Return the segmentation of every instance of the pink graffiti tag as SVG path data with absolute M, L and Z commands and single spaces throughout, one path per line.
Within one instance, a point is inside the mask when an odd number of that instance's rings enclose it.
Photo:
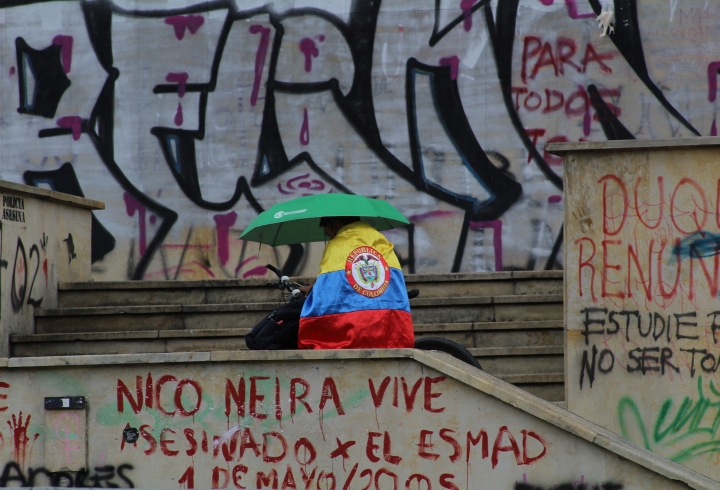
M 579 14 L 577 5 L 576 0 L 565 0 L 566 5 L 569 17 L 573 19 L 577 19 L 594 18 L 595 14 L 592 12 L 583 14 Z
M 304 192 L 304 196 L 323 191 L 325 189 L 325 185 L 322 181 L 314 179 L 308 180 L 311 174 L 307 173 L 289 179 L 284 186 L 280 183 L 277 184 L 277 188 L 280 193 L 286 195 L 293 195 L 299 190 Z
M 461 0 L 460 6 L 462 10 L 463 14 L 463 27 L 466 32 L 470 31 L 472 27 L 472 8 L 476 2 L 476 0 Z
M 255 68 L 253 88 L 251 95 L 251 106 L 255 106 L 257 100 L 262 78 L 262 74 L 269 45 L 269 41 L 271 30 L 258 24 L 250 26 L 249 31 L 253 34 L 261 34 L 261 36 L 256 55 L 255 62 Z
M 146 208 L 136 200 L 128 193 L 124 193 L 123 196 L 126 206 L 127 215 L 131 217 L 134 216 L 136 212 L 138 213 L 139 233 L 139 249 L 140 255 L 144 255 L 147 247 L 146 232 Z
M 305 58 L 304 68 L 306 72 L 310 72 L 312 68 L 312 57 L 317 58 L 319 55 L 319 51 L 317 47 L 315 42 L 311 39 L 306 37 L 301 40 L 299 44 L 299 49 L 303 54 Z
M 166 75 L 166 81 L 173 83 L 178 83 L 178 96 L 181 98 L 185 96 L 186 90 L 186 85 L 189 75 L 185 72 L 173 73 L 171 72 Z
M 498 220 L 493 220 L 491 221 L 471 221 L 469 224 L 471 229 L 474 230 L 489 228 L 493 230 L 493 246 L 495 258 L 495 271 L 502 271 L 503 264 L 502 257 L 502 221 Z
M 186 15 L 188 16 L 173 16 L 165 19 L 166 24 L 173 26 L 176 37 L 179 41 L 183 39 L 186 29 L 190 31 L 191 34 L 195 34 L 204 23 L 204 16 Z
M 183 112 L 181 103 L 178 103 L 178 105 L 174 119 L 174 122 L 177 126 L 181 126 L 183 123 Z
M 54 45 L 61 45 L 61 59 L 64 73 L 68 74 L 71 70 L 73 40 L 73 36 L 62 35 L 58 35 L 53 38 L 52 43 Z
M 65 116 L 60 118 L 56 122 L 57 126 L 63 128 L 70 128 L 72 132 L 72 136 L 75 141 L 79 140 L 82 130 L 82 121 L 81 117 L 77 116 Z
M 237 213 L 233 211 L 229 212 L 231 213 L 214 215 L 213 218 L 216 224 L 217 236 L 217 247 L 219 260 L 223 266 L 227 264 L 229 257 L 229 229 L 235 224 L 237 217 Z
M 264 266 L 257 266 L 243 273 L 242 277 L 245 278 L 256 276 L 264 276 L 267 272 L 267 268 Z M 242 261 L 236 268 L 235 271 L 236 276 L 243 266 L 251 262 L 258 259 L 258 256 L 252 256 Z
M 72 453 L 81 449 L 81 447 L 78 433 L 80 429 L 80 421 L 78 416 L 74 413 L 65 413 L 58 417 L 54 422 L 53 427 L 57 438 L 62 444 L 62 452 L 64 453 L 66 464 L 71 465 L 71 455 Z M 60 427 L 60 423 L 64 418 L 69 418 L 74 424 L 74 431 L 67 427 Z
M 458 74 L 459 58 L 456 56 L 446 57 L 440 58 L 439 62 L 440 66 L 450 66 L 450 75 L 452 80 L 456 80 Z
M 310 140 L 309 127 L 308 114 L 306 108 L 304 108 L 303 113 L 303 120 L 299 137 L 300 144 L 304 146 L 308 145 Z
M 716 100 L 717 92 L 717 81 L 720 68 L 720 61 L 716 61 L 708 64 L 707 70 L 708 84 L 709 89 L 708 98 L 709 102 L 713 102 Z

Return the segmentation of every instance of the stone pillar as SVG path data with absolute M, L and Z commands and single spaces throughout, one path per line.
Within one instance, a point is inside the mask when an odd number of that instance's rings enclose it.
M 34 333 L 34 308 L 58 308 L 57 283 L 63 282 L 91 280 L 91 211 L 104 209 L 104 203 L 71 195 L 0 180 L 0 357 L 9 357 L 9 335 Z
M 635 443 L 720 481 L 720 445 L 716 442 L 720 400 L 720 297 L 720 138 L 695 138 L 689 139 L 556 144 L 548 145 L 548 152 L 564 155 L 565 255 L 566 390 L 568 409 L 617 433 Z

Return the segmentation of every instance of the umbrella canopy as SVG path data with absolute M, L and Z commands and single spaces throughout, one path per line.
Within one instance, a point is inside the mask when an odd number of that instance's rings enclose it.
M 401 227 L 411 223 L 388 202 L 356 195 L 331 193 L 302 197 L 274 205 L 254 219 L 241 235 L 240 239 L 259 242 L 273 246 L 322 241 L 328 239 L 320 225 L 321 217 L 356 216 L 380 231 Z

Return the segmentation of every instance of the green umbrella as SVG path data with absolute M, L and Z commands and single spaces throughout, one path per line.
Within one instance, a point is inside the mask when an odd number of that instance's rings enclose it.
M 356 216 L 380 231 L 401 227 L 411 223 L 388 202 L 356 195 L 330 193 L 302 197 L 274 205 L 254 219 L 241 235 L 240 239 L 259 242 L 273 246 L 322 241 L 328 239 L 320 225 L 321 217 Z

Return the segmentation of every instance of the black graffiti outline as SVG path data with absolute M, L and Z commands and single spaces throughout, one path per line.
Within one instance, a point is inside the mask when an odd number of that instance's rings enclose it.
M 65 487 L 81 488 L 91 486 L 95 488 L 102 488 L 101 482 L 105 482 L 108 488 L 119 488 L 117 484 L 112 481 L 115 475 L 126 484 L 128 488 L 135 488 L 134 483 L 125 472 L 135 469 L 132 464 L 121 464 L 116 468 L 110 465 L 93 468 L 96 473 L 90 474 L 85 468 L 74 474 L 66 471 L 52 472 L 45 467 L 33 468 L 28 468 L 27 476 L 16 461 L 6 463 L 0 476 L 0 487 L 7 487 L 9 482 L 18 482 L 21 487 L 34 487 L 38 475 L 44 475 L 50 482 L 53 487 Z M 69 485 L 62 485 L 62 483 L 69 483 Z M 102 476 L 98 473 L 107 473 Z
M 239 19 L 267 13 L 276 29 L 269 69 L 272 73 L 267 82 L 267 98 L 263 114 L 263 129 L 257 155 L 256 171 L 249 184 L 253 187 L 283 172 L 300 161 L 306 161 L 312 168 L 314 163 L 306 152 L 289 161 L 281 145 L 277 147 L 284 158 L 267 158 L 268 147 L 262 144 L 269 135 L 264 128 L 277 129 L 274 111 L 274 90 L 289 90 L 273 78 L 277 62 L 278 36 L 282 20 L 293 16 L 314 15 L 333 23 L 346 40 L 351 52 L 355 68 L 352 88 L 346 96 L 334 93 L 340 89 L 328 82 L 324 82 L 334 95 L 341 111 L 370 149 L 394 172 L 422 191 L 427 184 L 387 149 L 381 141 L 376 121 L 371 90 L 372 56 L 376 23 L 381 1 L 353 0 L 349 21 L 345 23 L 335 16 L 317 8 L 290 9 L 279 16 L 268 6 L 239 13 L 236 5 L 229 1 L 216 0 L 183 8 L 164 10 L 128 10 L 105 1 L 81 3 L 92 43 L 101 64 L 109 76 L 90 119 L 83 121 L 82 130 L 90 136 L 103 161 L 124 190 L 161 217 L 164 221 L 132 275 L 135 279 L 141 278 L 150 261 L 177 218 L 177 213 L 154 201 L 130 184 L 114 161 L 114 151 L 105 149 L 113 139 L 112 103 L 98 104 L 106 89 L 114 99 L 114 82 L 120 74 L 112 65 L 112 52 L 109 23 L 112 13 L 140 17 L 161 17 L 228 9 L 228 18 Z M 522 142 L 543 173 L 557 188 L 562 189 L 562 179 L 551 170 L 526 133 L 512 102 L 510 91 L 512 68 L 512 47 L 515 35 L 515 21 L 519 0 L 499 1 L 496 23 L 489 1 L 481 0 L 472 7 L 473 13 L 483 7 L 507 112 Z M 615 0 L 619 21 L 627 20 L 631 29 L 611 36 L 625 58 L 664 107 L 690 130 L 695 131 L 656 87 L 647 74 L 639 34 L 635 0 Z M 429 42 L 434 45 L 462 21 L 463 13 L 440 31 L 438 16 Z M 466 212 L 453 270 L 464 252 L 468 220 Z M 554 264 L 563 236 L 559 234 L 545 268 Z M 45 130 L 45 136 L 70 133 L 66 127 Z M 35 0 L 12 0 L 6 6 L 24 5 L 39 2 Z M 209 88 L 189 84 L 186 91 L 201 91 Z M 320 89 L 320 84 L 306 84 L 298 89 Z M 257 176 L 264 163 L 269 167 L 270 173 Z M 599 1 L 590 0 L 592 8 L 599 13 Z M 94 128 L 98 122 L 106 126 L 95 134 Z M 218 64 L 222 54 L 219 48 L 215 54 Z M 105 119 L 100 118 L 99 112 L 103 106 Z M 98 36 L 109 42 L 99 43 Z M 214 76 L 218 67 L 213 61 Z M 634 57 L 629 56 L 628 49 L 633 50 Z M 241 184 L 238 180 L 236 195 Z
M 20 237 L 18 238 L 14 263 L 11 287 L 11 304 L 12 308 L 15 313 L 20 312 L 23 306 L 27 289 L 27 258 L 24 245 Z M 17 291 L 16 278 L 18 258 L 22 252 L 24 276 L 24 280 L 20 289 L 20 291 Z
M 18 37 L 15 41 L 19 94 L 19 102 L 18 113 L 41 116 L 47 118 L 53 118 L 63 94 L 71 86 L 71 82 L 63 70 L 61 62 L 61 45 L 51 45 L 41 50 L 37 50 L 28 45 L 22 37 Z M 35 83 L 33 94 L 28 94 L 26 75 L 26 70 L 30 71 Z M 26 104 L 30 97 L 33 104 Z
M 648 71 L 641 39 L 637 10 L 637 0 L 613 0 L 613 8 L 615 15 L 614 30 L 608 34 L 610 38 L 630 66 L 648 89 L 668 112 L 696 136 L 702 136 L 680 113 L 667 99 L 660 89 L 651 79 Z M 602 10 L 600 0 L 587 0 L 596 15 L 600 14 Z
M 449 22 L 440 30 L 440 13 L 442 0 L 435 0 L 435 20 L 433 30 L 428 43 L 430 47 L 433 47 L 449 33 L 454 28 L 459 24 L 463 22 L 466 14 L 464 13 L 458 16 Z M 479 9 L 490 3 L 491 0 L 478 0 L 468 11 L 467 15 L 471 16 Z
M 84 1 L 80 3 L 86 23 L 89 37 L 99 63 L 107 75 L 105 82 L 88 119 L 82 119 L 81 132 L 88 136 L 104 164 L 121 188 L 162 220 L 155 235 L 148 244 L 145 253 L 134 268 L 130 279 L 137 280 L 142 279 L 153 257 L 178 218 L 176 212 L 152 199 L 133 185 L 115 161 L 114 150 L 114 123 L 115 83 L 121 72 L 113 66 L 111 17 L 113 10 L 112 4 L 107 0 L 99 0 L 91 2 Z M 70 128 L 52 128 L 39 131 L 40 138 L 71 134 Z
M 32 294 L 39 269 L 41 260 L 40 259 L 39 247 L 35 243 L 30 249 L 29 257 L 32 259 L 33 251 L 37 254 L 37 265 L 33 277 L 30 289 L 28 293 L 27 304 L 37 307 L 41 307 L 40 306 L 44 298 L 36 299 L 32 298 Z

